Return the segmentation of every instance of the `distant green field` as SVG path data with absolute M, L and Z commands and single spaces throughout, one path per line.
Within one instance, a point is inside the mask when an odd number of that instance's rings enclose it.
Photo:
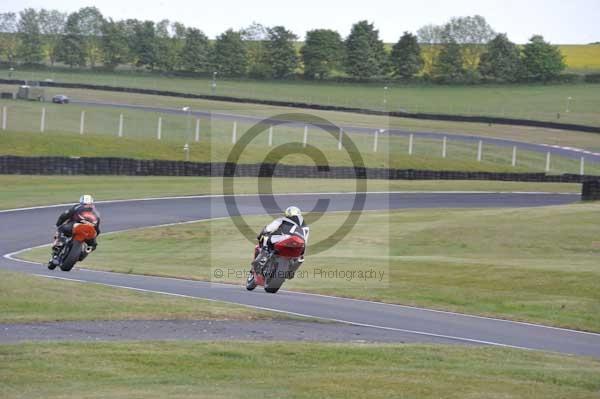
M 413 112 L 429 112 L 451 114 L 499 116 L 594 125 L 600 126 L 600 114 L 598 106 L 600 99 L 600 84 L 516 85 L 494 86 L 490 85 L 468 86 L 406 85 L 395 83 L 385 84 L 370 84 L 294 81 L 218 80 L 216 94 L 227 96 L 349 106 L 391 111 L 402 110 Z M 17 71 L 11 76 L 18 79 L 35 80 L 51 79 L 57 82 L 74 82 L 153 89 L 202 94 L 211 94 L 211 80 L 207 78 L 168 77 L 144 72 L 93 73 L 84 71 L 76 72 L 61 70 L 35 71 Z M 8 71 L 1 70 L 0 77 L 8 78 Z M 567 97 L 571 99 L 567 112 Z
M 261 118 L 271 117 L 282 114 L 308 115 L 325 119 L 336 125 L 368 127 L 375 129 L 386 128 L 408 131 L 432 132 L 512 139 L 517 141 L 583 148 L 591 151 L 600 152 L 600 134 L 517 126 L 512 126 L 477 123 L 466 123 L 443 121 L 433 121 L 342 112 L 312 110 L 250 104 L 138 94 L 77 89 L 47 88 L 44 93 L 49 97 L 58 94 L 65 94 L 74 100 L 82 101 L 101 102 L 179 109 L 189 106 L 192 110 L 241 115 L 249 115 Z M 32 119 L 27 126 L 39 131 L 39 108 L 28 116 Z M 116 135 L 118 121 L 108 116 L 105 121 L 106 129 Z M 136 125 L 124 119 L 124 133 L 127 138 L 131 129 L 137 129 Z M 77 128 L 79 123 L 79 115 L 75 112 L 65 112 L 76 120 L 69 126 Z M 0 85 L 0 91 L 16 91 L 16 85 Z M 24 107 L 23 102 L 6 101 L 6 107 L 15 106 Z M 9 114 L 8 127 L 11 128 L 11 118 Z
M 561 51 L 565 57 L 565 61 L 567 65 L 568 70 L 572 72 L 600 72 L 600 44 L 595 45 L 558 45 Z

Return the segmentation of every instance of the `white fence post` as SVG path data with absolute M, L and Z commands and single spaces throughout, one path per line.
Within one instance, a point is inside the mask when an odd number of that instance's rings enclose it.
M 118 133 L 118 137 L 123 137 L 123 114 L 121 113 L 119 117 Z
M 446 158 L 447 154 L 447 137 L 445 136 L 443 137 L 442 146 L 442 158 Z
M 308 130 L 308 125 L 305 125 L 304 128 L 303 145 L 303 147 L 305 147 L 307 146 Z
M 235 121 L 233 122 L 232 133 L 232 144 L 235 144 L 237 140 L 237 121 Z
M 186 143 L 183 148 L 184 152 L 184 158 L 187 163 L 189 160 L 189 153 L 190 149 L 188 143 Z
M 512 166 L 514 167 L 516 166 L 517 154 L 517 146 L 513 146 L 512 157 Z
M 411 134 L 409 136 L 409 143 L 408 154 L 411 155 L 413 154 L 413 150 L 414 136 L 415 135 Z
M 480 162 L 481 162 L 482 158 L 482 140 L 479 140 L 478 144 L 477 161 Z
M 161 140 L 162 134 L 162 117 L 160 117 L 158 118 L 157 131 L 157 139 L 160 140 Z
M 85 110 L 83 110 L 81 111 L 80 122 L 80 135 L 82 135 L 84 134 L 85 120 Z
M 5 106 L 3 106 L 2 111 L 2 130 L 6 130 L 7 122 L 7 107 Z
M 268 146 L 272 146 L 273 142 L 273 127 L 272 124 L 269 128 L 268 137 Z
M 200 118 L 198 118 L 196 119 L 195 134 L 195 142 L 199 142 L 200 140 Z
M 338 146 L 338 150 L 341 150 L 342 148 L 343 131 L 343 130 L 341 127 L 339 130 Z
M 45 129 L 45 123 L 46 109 L 44 106 L 42 109 L 40 123 L 40 132 L 43 133 L 44 133 Z
M 373 146 L 373 152 L 377 152 L 378 142 L 379 130 L 375 130 Z
M 545 171 L 548 172 L 550 171 L 550 169 L 551 155 L 549 151 L 548 151 L 546 155 L 546 160 Z
M 585 158 L 582 156 L 580 160 L 580 175 L 584 175 L 585 173 Z

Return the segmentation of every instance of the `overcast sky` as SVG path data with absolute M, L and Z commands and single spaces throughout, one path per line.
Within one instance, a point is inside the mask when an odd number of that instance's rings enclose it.
M 69 12 L 85 6 L 96 5 L 104 15 L 117 19 L 134 18 L 158 21 L 165 18 L 199 28 L 212 38 L 230 27 L 236 29 L 246 26 L 255 21 L 268 26 L 283 25 L 295 32 L 302 39 L 306 31 L 317 28 L 331 28 L 346 36 L 353 22 L 364 19 L 374 22 L 380 33 L 380 37 L 387 42 L 396 42 L 404 30 L 413 31 L 428 23 L 441 24 L 453 16 L 483 15 L 496 31 L 506 33 L 515 42 L 524 43 L 534 34 L 541 34 L 548 40 L 557 44 L 574 44 L 600 41 L 600 0 L 464 0 L 394 1 L 372 0 L 365 1 L 347 0 L 305 0 L 290 2 L 278 0 L 220 0 L 212 2 L 205 1 L 159 0 L 98 0 L 91 2 L 72 0 L 29 0 L 13 1 L 3 0 L 0 11 L 18 11 L 27 7 L 39 8 L 50 7 Z

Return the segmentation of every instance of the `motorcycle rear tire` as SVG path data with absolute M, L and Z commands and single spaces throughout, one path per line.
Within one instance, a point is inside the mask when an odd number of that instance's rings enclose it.
M 277 293 L 280 288 L 285 280 L 285 278 L 281 277 L 273 277 L 269 279 L 268 278 L 265 284 L 264 289 L 267 293 Z
M 75 241 L 71 243 L 71 247 L 60 266 L 62 271 L 70 271 L 79 259 L 81 255 L 82 249 L 82 245 L 78 242 Z

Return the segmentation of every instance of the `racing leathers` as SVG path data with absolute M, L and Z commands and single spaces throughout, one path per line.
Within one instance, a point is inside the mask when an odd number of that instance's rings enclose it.
M 53 245 L 53 257 L 57 255 L 59 249 L 62 244 L 64 237 L 72 237 L 73 227 L 76 223 L 82 223 L 89 224 L 95 227 L 98 236 L 100 233 L 100 215 L 93 204 L 76 204 L 59 215 L 56 225 L 58 229 Z M 95 250 L 97 246 L 96 238 L 85 241 L 86 243 L 92 250 Z

